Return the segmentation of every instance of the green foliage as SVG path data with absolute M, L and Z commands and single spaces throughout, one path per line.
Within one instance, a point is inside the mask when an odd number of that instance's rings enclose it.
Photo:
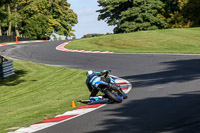
M 7 26 L 6 20 L 2 18 L 5 18 L 7 14 L 7 12 L 5 10 L 5 6 L 1 6 L 0 9 L 0 26 L 5 27 Z
M 178 10 L 178 4 L 177 0 L 160 0 L 165 4 L 164 9 L 163 16 L 164 14 L 165 18 L 167 18 L 171 17 L 170 14 L 171 14 Z
M 94 37 L 103 36 L 105 34 L 100 34 L 94 33 L 92 34 L 87 34 L 82 37 L 83 38 L 89 38 Z
M 55 34 L 52 34 L 54 42 L 55 41 L 57 41 L 58 40 Z
M 8 4 L 14 1 L 15 0 L 1 0 L 0 2 L 0 6 L 7 4 Z
M 200 26 L 200 18 L 199 14 L 200 8 L 200 2 L 196 0 L 170 0 L 168 1 L 162 0 L 165 4 L 165 14 L 164 12 L 165 19 L 167 23 L 167 27 L 172 28 L 192 27 L 195 27 Z
M 62 40 L 62 38 L 63 37 L 59 36 L 58 40 Z
M 187 25 L 190 23 L 187 24 L 187 20 L 183 17 L 182 12 L 183 8 L 188 1 L 189 0 L 183 0 L 185 1 L 180 0 L 176 0 L 178 1 L 173 1 L 175 2 L 171 3 L 171 5 L 166 2 L 166 8 L 165 6 L 167 13 L 168 14 L 165 14 L 166 19 L 167 23 L 167 27 L 172 28 L 177 28 L 188 27 L 191 25 Z M 170 9 L 172 10 L 169 10 Z
M 49 28 L 48 23 L 48 17 L 42 14 L 37 15 L 39 16 L 35 16 L 30 19 L 29 18 L 26 22 L 26 24 L 23 28 L 25 32 L 24 31 L 24 36 L 35 39 L 45 39 L 46 37 L 47 29 Z
M 200 1 L 196 0 L 187 0 L 187 2 L 184 6 L 182 10 L 182 14 L 185 19 L 186 19 L 187 23 L 191 23 L 191 26 L 194 27 L 199 27 L 200 25 L 200 14 L 199 16 L 200 8 Z
M 162 13 L 165 11 L 163 10 L 164 4 L 159 0 L 119 0 L 115 1 L 111 0 L 98 0 L 99 5 L 103 8 L 97 11 L 97 12 L 101 13 L 100 14 L 98 18 L 100 20 L 105 20 L 108 24 L 109 25 L 114 25 L 118 26 L 114 29 L 114 33 L 125 33 L 137 31 L 146 30 L 160 29 L 165 27 L 166 24 L 163 18 Z
M 73 26 L 78 23 L 77 19 L 77 15 L 70 8 L 70 4 L 66 2 L 68 1 L 62 0 L 42 0 L 44 1 L 38 0 L 33 0 L 31 1 L 25 4 L 25 5 L 21 12 L 24 16 L 25 20 L 23 24 L 26 26 L 22 29 L 24 34 L 32 37 L 41 39 L 45 37 L 44 33 L 50 36 L 53 31 L 60 35 L 70 36 L 74 36 L 72 26 Z M 37 24 L 34 28 L 34 24 L 31 24 L 31 20 L 35 23 L 39 22 L 39 24 Z M 41 32 L 40 25 L 43 25 L 42 29 L 43 33 Z M 40 19 L 38 20 L 36 19 L 39 15 Z M 30 26 L 32 30 L 30 32 Z M 35 31 L 39 31 L 35 33 L 34 34 Z M 39 20 L 40 20 L 42 21 L 40 23 Z M 44 20 L 41 19 L 44 18 Z
M 77 16 L 70 7 L 70 4 L 65 0 L 15 0 L 11 1 L 10 2 L 9 7 L 11 8 L 10 13 L 7 13 L 8 8 L 7 7 L 8 4 L 4 2 L 3 4 L 1 1 L 0 12 L 1 13 L 0 20 L 0 28 L 2 28 L 2 20 L 3 22 L 8 24 L 9 22 L 9 26 L 12 25 L 12 29 L 18 30 L 19 27 L 19 32 L 24 36 L 36 39 L 45 39 L 47 34 L 48 38 L 52 33 L 53 31 L 60 35 L 65 35 L 66 37 L 71 36 L 75 36 L 73 32 L 75 31 L 71 28 L 76 24 L 78 23 Z M 5 28 L 8 29 L 8 25 L 6 26 L 4 25 Z
M 21 16 L 18 12 L 18 11 L 20 7 L 18 7 L 18 6 L 20 2 L 20 0 L 10 0 L 6 1 L 0 4 L 0 30 L 1 32 L 3 28 L 5 33 L 6 31 L 7 35 L 11 35 L 11 31 L 15 30 L 15 33 L 16 31 L 18 36 L 18 24 L 22 21 L 22 17 Z
M 0 21 L 2 22 L 4 17 L 6 17 L 5 6 L 0 6 Z
M 200 17 L 199 13 L 200 9 L 200 2 L 196 0 L 140 0 L 115 0 L 117 1 L 111 0 L 98 0 L 99 6 L 103 8 L 99 10 L 98 9 L 99 15 L 98 20 L 105 20 L 108 24 L 109 25 L 113 25 L 117 27 L 114 29 L 114 33 L 125 33 L 144 30 L 148 30 L 168 28 L 194 27 L 200 26 Z

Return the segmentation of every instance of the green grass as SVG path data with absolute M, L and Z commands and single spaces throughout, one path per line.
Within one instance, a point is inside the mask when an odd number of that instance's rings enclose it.
M 50 66 L 18 60 L 14 60 L 15 71 L 16 73 L 15 75 L 5 79 L 0 79 L 0 132 L 5 133 L 9 131 L 8 128 L 28 126 L 35 123 L 43 121 L 44 119 L 51 118 L 58 114 L 61 114 L 69 110 L 74 110 L 71 106 L 72 100 L 84 99 L 88 99 L 89 93 L 85 83 L 86 76 L 85 75 L 85 71 L 81 70 L 71 69 L 59 67 Z M 82 105 L 79 103 L 75 102 L 77 107 Z
M 200 54 L 200 28 L 184 28 L 180 29 L 169 29 L 163 30 L 145 31 L 130 33 L 119 34 L 109 35 L 99 37 L 84 39 L 72 41 L 71 43 L 66 46 L 66 48 L 73 49 L 78 49 L 104 51 L 113 51 L 117 53 L 170 53 L 191 54 Z

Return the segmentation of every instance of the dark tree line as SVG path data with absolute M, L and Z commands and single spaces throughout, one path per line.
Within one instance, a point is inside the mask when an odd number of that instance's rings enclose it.
M 99 20 L 105 20 L 108 24 L 109 25 L 116 26 L 114 30 L 114 33 L 125 33 L 144 30 L 150 30 L 168 28 L 191 27 L 193 27 L 200 26 L 200 17 L 199 12 L 200 8 L 200 1 L 196 0 L 141 0 L 98 0 L 99 6 L 102 8 L 96 12 L 100 12 L 98 19 Z

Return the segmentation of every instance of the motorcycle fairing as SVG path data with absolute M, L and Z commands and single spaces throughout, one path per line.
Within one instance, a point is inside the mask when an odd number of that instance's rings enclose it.
M 97 89 L 99 85 L 108 85 L 108 83 L 101 81 L 101 77 L 97 77 L 92 81 L 92 85 L 96 87 Z

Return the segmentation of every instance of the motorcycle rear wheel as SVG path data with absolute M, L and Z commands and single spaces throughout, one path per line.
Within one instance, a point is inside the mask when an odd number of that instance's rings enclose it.
M 108 90 L 105 90 L 104 93 L 111 99 L 118 103 L 121 103 L 122 101 L 123 100 L 118 98 L 118 97 Z

